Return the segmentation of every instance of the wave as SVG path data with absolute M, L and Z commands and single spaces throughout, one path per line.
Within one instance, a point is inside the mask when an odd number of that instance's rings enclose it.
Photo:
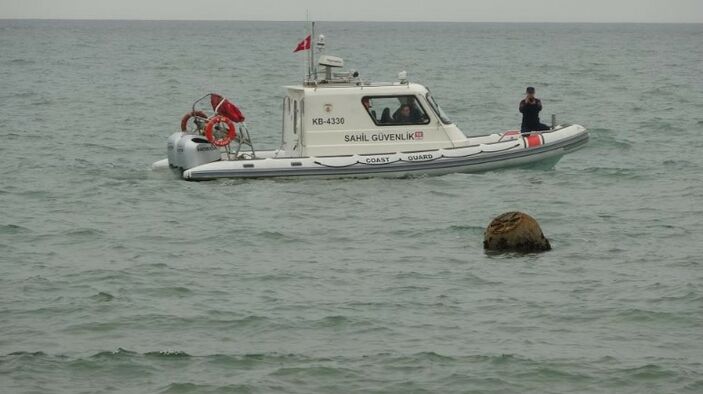
M 450 354 L 430 350 L 404 354 L 393 352 L 366 353 L 360 352 L 353 356 L 314 356 L 296 353 L 211 354 L 199 356 L 176 350 L 151 351 L 143 353 L 118 348 L 113 351 L 102 351 L 86 357 L 72 357 L 65 355 L 53 355 L 40 351 L 17 351 L 0 357 L 0 365 L 4 374 L 30 370 L 44 374 L 47 382 L 56 376 L 85 376 L 100 382 L 120 382 L 121 389 L 129 391 L 129 384 L 143 391 L 170 393 L 193 392 L 245 392 L 277 387 L 279 391 L 311 392 L 328 391 L 334 392 L 367 391 L 369 387 L 384 387 L 385 391 L 462 392 L 469 386 L 490 391 L 530 391 L 530 387 L 541 392 L 546 384 L 568 385 L 569 391 L 589 391 L 588 388 L 643 387 L 674 381 L 681 387 L 696 388 L 703 386 L 700 378 L 692 373 L 700 364 L 671 365 L 676 359 L 651 358 L 646 364 L 622 366 L 623 361 L 611 356 L 565 360 L 557 358 L 534 358 L 512 353 L 478 354 Z
M 182 383 L 171 383 L 159 391 L 159 393 L 168 394 L 193 393 L 245 393 L 258 392 L 260 387 L 257 385 L 235 384 L 221 386 L 210 384 Z
M 285 234 L 277 231 L 262 231 L 258 233 L 257 232 L 256 236 L 267 240 L 272 241 L 287 243 L 296 243 L 302 240 Z
M 6 62 L 11 65 L 23 66 L 36 64 L 36 61 L 34 60 L 18 58 L 14 58 Z
M 140 355 L 136 352 L 127 350 L 122 348 L 118 348 L 117 350 L 111 351 L 102 351 L 94 354 L 89 357 L 91 359 L 113 359 L 130 358 L 137 357 Z
M 41 351 L 33 352 L 21 351 L 18 351 L 14 352 L 8 353 L 8 356 L 23 356 L 36 357 L 40 357 L 47 356 L 47 354 Z
M 72 237 L 91 237 L 103 235 L 106 233 L 102 230 L 91 228 L 79 228 L 64 232 L 62 235 Z
M 180 359 L 191 358 L 192 356 L 186 352 L 180 351 L 156 351 L 144 353 L 144 356 L 152 358 L 165 359 L 169 360 L 172 359 Z
M 453 234 L 465 235 L 468 234 L 477 235 L 481 235 L 485 232 L 485 227 L 479 226 L 473 225 L 475 226 L 467 225 L 450 225 L 446 230 L 448 233 Z
M 688 321 L 693 322 L 696 318 L 685 313 L 684 315 L 670 312 L 646 310 L 638 308 L 632 308 L 624 311 L 620 311 L 615 314 L 615 318 L 618 320 L 622 320 L 636 322 L 658 322 L 668 324 L 680 324 Z
M 115 297 L 111 294 L 104 292 L 99 292 L 99 293 L 92 296 L 90 298 L 96 301 L 101 302 L 108 302 L 113 301 Z
M 588 130 L 591 136 L 590 144 L 596 147 L 604 147 L 615 148 L 619 150 L 629 150 L 633 147 L 633 143 L 621 139 L 622 133 L 616 131 L 612 129 L 602 128 L 593 128 Z
M 138 362 L 142 362 L 146 360 L 161 360 L 166 361 L 180 359 L 189 359 L 195 362 L 205 362 L 209 364 L 216 364 L 222 366 L 252 365 L 265 363 L 270 364 L 292 363 L 296 364 L 318 362 L 329 362 L 333 359 L 322 357 L 311 357 L 300 354 L 266 353 L 224 354 L 192 355 L 182 350 L 159 350 L 140 353 L 119 347 L 115 350 L 100 351 L 85 357 L 72 357 L 62 354 L 51 354 L 41 351 L 15 351 L 0 357 L 0 362 L 21 358 L 27 359 L 60 360 L 67 362 L 90 361 L 131 360 Z
M 641 169 L 637 168 L 615 167 L 588 167 L 583 169 L 583 172 L 590 174 L 607 177 L 622 179 L 640 179 L 647 178 L 651 176 L 651 174 L 644 173 Z
M 133 329 L 142 329 L 147 328 L 151 330 L 170 329 L 177 327 L 187 330 L 207 329 L 225 331 L 237 330 L 241 332 L 245 330 L 259 333 L 265 330 L 278 330 L 290 327 L 292 323 L 285 321 L 273 320 L 267 317 L 253 315 L 231 319 L 215 319 L 202 316 L 192 317 L 179 317 L 161 314 L 156 315 L 136 315 L 111 319 L 103 321 L 85 321 L 67 326 L 62 331 L 66 333 L 86 335 L 93 333 L 118 333 L 124 330 Z
M 616 371 L 617 374 L 626 375 L 629 379 L 644 380 L 652 380 L 677 376 L 676 372 L 670 369 L 664 368 L 663 366 L 651 364 L 641 366 L 632 368 L 620 369 Z
M 0 225 L 0 234 L 19 234 L 31 232 L 31 230 L 25 227 L 18 225 L 12 224 L 8 224 L 6 225 Z

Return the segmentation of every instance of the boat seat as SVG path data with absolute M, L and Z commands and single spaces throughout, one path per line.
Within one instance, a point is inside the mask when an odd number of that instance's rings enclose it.
M 378 122 L 378 119 L 377 114 L 375 110 L 370 110 L 369 113 L 372 117 L 375 122 Z
M 389 108 L 385 108 L 382 113 L 382 115 L 379 123 L 392 123 L 392 119 Z

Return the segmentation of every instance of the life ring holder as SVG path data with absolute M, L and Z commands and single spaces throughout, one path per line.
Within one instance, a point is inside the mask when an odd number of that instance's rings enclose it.
M 212 144 L 218 147 L 225 147 L 229 145 L 237 136 L 235 124 L 228 118 L 224 116 L 220 115 L 216 115 L 209 119 L 205 127 L 205 136 L 208 141 Z M 214 126 L 221 123 L 224 123 L 227 127 L 227 135 L 221 138 L 216 138 L 213 132 Z

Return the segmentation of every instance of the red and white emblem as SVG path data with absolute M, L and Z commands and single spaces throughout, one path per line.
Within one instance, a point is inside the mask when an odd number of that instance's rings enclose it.
M 531 148 L 540 146 L 544 144 L 544 140 L 542 135 L 540 134 L 534 134 L 532 135 L 524 136 L 526 148 Z

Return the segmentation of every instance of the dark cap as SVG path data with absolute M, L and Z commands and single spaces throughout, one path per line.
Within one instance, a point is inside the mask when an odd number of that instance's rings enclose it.
M 535 88 L 533 87 L 527 87 L 526 92 L 529 93 L 533 93 L 535 92 Z

